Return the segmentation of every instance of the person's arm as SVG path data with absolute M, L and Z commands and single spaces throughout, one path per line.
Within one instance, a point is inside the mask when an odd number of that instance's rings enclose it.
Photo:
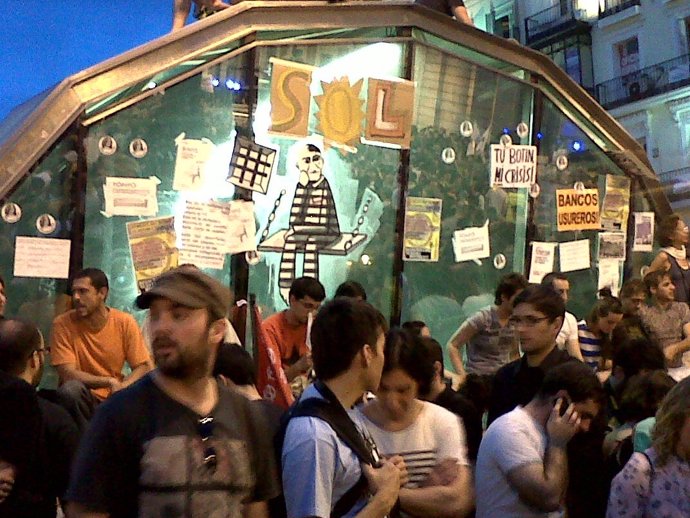
M 125 335 L 123 339 L 125 346 L 126 360 L 131 369 L 130 374 L 124 378 L 120 385 L 119 389 L 127 387 L 131 385 L 141 378 L 147 373 L 152 370 L 154 366 L 142 332 L 133 317 L 127 314 L 126 318 Z
M 245 504 L 243 510 L 243 518 L 270 518 L 269 510 L 268 506 L 266 502 L 260 501 L 262 502 L 253 502 Z
M 467 466 L 462 466 L 455 463 L 455 476 L 450 484 L 416 488 L 404 488 L 400 490 L 400 498 L 401 508 L 408 513 L 416 516 L 453 517 L 465 517 L 473 507 L 474 497 L 471 481 L 470 472 Z
M 62 383 L 73 380 L 81 381 L 86 387 L 91 389 L 102 388 L 109 388 L 114 391 L 120 389 L 120 381 L 113 377 L 99 376 L 90 374 L 80 370 L 73 364 L 63 364 L 54 366 Z
M 109 518 L 111 514 L 91 511 L 87 508 L 80 504 L 74 503 L 69 503 L 66 508 L 66 518 Z
M 674 359 L 678 355 L 690 350 L 690 323 L 683 324 L 683 333 L 684 339 L 678 342 L 671 344 L 664 348 L 664 354 L 667 360 L 670 361 Z
M 391 510 L 397 501 L 400 490 L 400 471 L 392 462 L 385 460 L 380 467 L 374 468 L 368 465 L 362 464 L 362 470 L 368 482 L 369 489 L 373 496 L 356 516 L 356 518 L 385 518 Z
M 654 259 L 648 268 L 647 273 L 651 273 L 651 272 L 659 270 L 666 271 L 670 269 L 671 265 L 668 256 L 665 252 L 660 252 Z
M 464 6 L 457 6 L 453 8 L 453 14 L 456 19 L 460 22 L 464 23 L 471 26 L 474 26 L 473 21 L 466 7 Z
M 175 31 L 182 28 L 185 24 L 190 12 L 192 0 L 173 0 L 173 20 L 172 27 L 171 31 Z
M 451 362 L 457 374 L 464 379 L 466 373 L 462 359 L 465 346 L 479 331 L 467 321 L 462 324 L 457 332 L 451 339 L 448 351 Z
M 646 515 L 646 499 L 649 492 L 649 486 L 651 469 L 649 463 L 643 454 L 637 453 L 631 457 L 622 470 L 612 481 L 607 511 L 606 518 L 641 518 Z
M 284 367 L 284 369 L 288 382 L 292 381 L 298 376 L 308 371 L 312 367 L 312 363 L 311 354 L 307 353 L 299 358 L 295 363 L 289 366 Z
M 145 375 L 152 370 L 152 366 L 148 361 L 139 365 L 132 370 L 129 375 L 124 378 L 120 385 L 120 389 L 126 388 L 134 383 L 140 379 Z
M 566 350 L 570 356 L 582 362 L 585 362 L 582 356 L 578 336 L 576 332 L 570 336 L 566 340 Z
M 531 463 L 515 468 L 507 473 L 507 477 L 511 485 L 518 493 L 521 499 L 530 505 L 542 511 L 550 512 L 558 510 L 567 486 L 567 478 L 568 472 L 566 447 L 568 442 L 575 434 L 579 428 L 580 420 L 571 403 L 563 416 L 558 415 L 563 401 L 559 400 L 552 409 L 547 425 L 549 441 L 544 458 L 543 463 Z

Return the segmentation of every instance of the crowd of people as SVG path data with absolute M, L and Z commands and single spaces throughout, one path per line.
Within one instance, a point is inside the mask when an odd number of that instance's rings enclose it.
M 287 309 L 264 319 L 264 333 L 298 399 L 287 411 L 259 394 L 255 359 L 240 345 L 229 321 L 231 291 L 190 264 L 163 273 L 135 302 L 148 313 L 141 329 L 132 316 L 107 306 L 108 280 L 102 271 L 89 267 L 71 278 L 72 309 L 55 318 L 48 342 L 30 320 L 2 316 L 0 328 L 0 517 L 121 517 L 140 516 L 351 517 L 540 517 L 690 517 L 690 379 L 687 375 L 690 346 L 690 308 L 677 297 L 690 264 L 663 250 L 644 278 L 625 281 L 618 299 L 605 289 L 591 301 L 591 312 L 579 321 L 566 310 L 570 286 L 566 275 L 552 272 L 536 285 L 514 272 L 499 279 L 493 304 L 461 322 L 447 345 L 459 385 L 455 390 L 446 376 L 443 348 L 425 322 L 413 321 L 390 329 L 383 315 L 367 301 L 364 286 L 349 280 L 328 298 L 319 280 L 304 276 L 291 282 Z M 56 370 L 61 383 L 54 391 L 39 387 L 48 360 Z M 689 233 L 675 221 L 668 232 L 679 235 L 669 246 L 683 250 Z M 4 282 L 0 278 L 0 315 L 6 308 Z

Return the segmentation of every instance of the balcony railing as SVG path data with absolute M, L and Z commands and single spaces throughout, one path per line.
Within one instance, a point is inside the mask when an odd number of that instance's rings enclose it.
M 605 109 L 611 109 L 632 102 L 676 89 L 690 84 L 690 55 L 687 54 L 664 62 L 644 68 L 638 71 L 603 82 L 596 85 L 596 98 Z
M 563 30 L 568 27 L 578 23 L 584 12 L 575 8 L 576 0 L 563 0 L 552 6 L 524 19 L 526 40 L 528 44 L 532 42 Z
M 626 9 L 633 6 L 637 6 L 641 5 L 641 0 L 600 0 L 599 5 L 599 19 L 605 18 L 605 17 L 613 15 Z

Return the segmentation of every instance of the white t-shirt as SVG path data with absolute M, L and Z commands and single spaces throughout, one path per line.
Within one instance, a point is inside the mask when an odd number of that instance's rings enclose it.
M 507 477 L 508 473 L 517 468 L 534 463 L 543 464 L 548 439 L 544 428 L 540 425 L 520 406 L 498 418 L 490 425 L 483 438 L 479 450 L 475 473 L 476 501 L 476 518 L 493 518 L 500 517 L 523 518 L 555 518 L 561 516 L 560 512 L 544 512 L 530 506 L 521 499 L 517 491 L 509 482 Z
M 404 430 L 392 432 L 382 429 L 367 418 L 359 406 L 357 410 L 364 424 L 373 438 L 380 452 L 385 456 L 400 455 L 404 458 L 409 476 L 409 480 L 405 488 L 417 488 L 426 478 L 431 471 L 440 461 L 450 458 L 456 459 L 460 465 L 468 465 L 466 443 L 464 427 L 461 420 L 458 416 L 439 406 L 428 402 L 422 402 L 423 407 L 415 422 Z
M 578 340 L 578 326 L 576 317 L 573 314 L 566 311 L 562 327 L 556 338 L 557 347 L 561 350 L 566 350 L 566 343 L 571 340 Z

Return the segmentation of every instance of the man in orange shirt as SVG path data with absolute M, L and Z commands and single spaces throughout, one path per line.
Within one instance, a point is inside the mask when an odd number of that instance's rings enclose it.
M 78 273 L 72 280 L 72 293 L 73 309 L 57 317 L 53 322 L 51 345 L 52 364 L 57 370 L 61 385 L 58 391 L 62 399 L 68 399 L 67 405 L 77 407 L 70 409 L 77 418 L 79 426 L 83 427 L 91 416 L 97 404 L 113 393 L 132 384 L 153 368 L 152 362 L 139 327 L 131 315 L 105 305 L 109 289 L 107 276 L 100 269 L 88 268 Z M 125 362 L 129 365 L 131 372 L 126 378 L 122 373 Z
M 305 373 L 312 367 L 311 356 L 306 344 L 307 325 L 309 313 L 315 314 L 325 297 L 325 291 L 323 286 L 317 279 L 309 277 L 301 277 L 293 281 L 290 287 L 288 298 L 289 306 L 286 310 L 272 315 L 263 322 L 263 327 L 268 340 L 280 350 L 282 367 L 289 382 L 299 375 Z

